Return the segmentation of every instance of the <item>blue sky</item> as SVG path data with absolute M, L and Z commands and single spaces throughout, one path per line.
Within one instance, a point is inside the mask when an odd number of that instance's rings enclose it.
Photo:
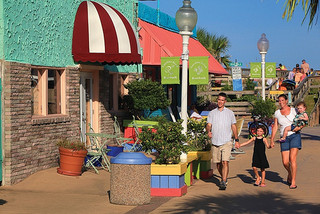
M 261 61 L 261 57 L 257 48 L 257 43 L 262 33 L 265 33 L 270 43 L 270 47 L 266 56 L 266 61 L 271 62 L 282 63 L 290 70 L 297 63 L 301 64 L 301 60 L 304 59 L 309 63 L 310 67 L 315 69 L 320 70 L 320 22 L 308 30 L 308 19 L 303 25 L 302 23 L 304 13 L 300 4 L 294 12 L 293 18 L 289 21 L 281 18 L 284 10 L 284 4 L 285 0 L 269 0 L 192 0 L 191 6 L 197 11 L 198 17 L 197 27 L 202 27 L 211 33 L 228 37 L 231 44 L 228 53 L 233 61 L 243 62 L 243 67 L 249 67 L 249 62 L 257 62 Z M 183 0 L 159 0 L 160 10 L 174 17 L 176 12 L 182 5 Z M 140 1 L 143 3 L 157 9 L 157 1 Z

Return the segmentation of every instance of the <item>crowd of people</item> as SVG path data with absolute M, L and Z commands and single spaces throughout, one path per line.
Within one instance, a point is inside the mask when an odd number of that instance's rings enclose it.
M 302 82 L 304 78 L 312 74 L 313 72 L 313 70 L 306 61 L 307 60 L 303 59 L 301 65 L 297 64 L 296 65 L 288 74 L 287 79 L 295 82 L 295 88 L 296 86 L 297 88 L 301 81 Z M 284 78 L 279 78 L 278 83 L 278 90 L 287 90 L 286 86 L 283 84 Z M 287 70 L 285 66 L 281 64 L 280 63 L 278 69 L 281 70 Z

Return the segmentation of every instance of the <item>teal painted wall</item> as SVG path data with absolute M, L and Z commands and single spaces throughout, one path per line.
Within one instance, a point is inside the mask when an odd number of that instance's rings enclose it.
M 63 67 L 75 64 L 73 60 L 71 52 L 72 48 L 72 38 L 74 18 L 78 7 L 83 0 L 27 0 L 0 0 L 0 58 L 9 61 L 14 61 L 28 63 L 35 65 L 52 66 Z M 136 18 L 136 6 L 137 0 L 97 0 L 100 2 L 106 3 L 114 7 L 124 14 L 133 25 L 137 27 Z

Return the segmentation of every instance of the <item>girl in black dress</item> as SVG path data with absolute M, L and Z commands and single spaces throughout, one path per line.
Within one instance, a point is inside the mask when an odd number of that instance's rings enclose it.
M 265 181 L 265 169 L 270 167 L 265 153 L 265 147 L 270 148 L 270 146 L 267 140 L 264 136 L 265 131 L 263 126 L 258 126 L 257 129 L 257 136 L 252 137 L 251 139 L 245 142 L 240 144 L 240 147 L 248 144 L 254 141 L 254 151 L 252 161 L 252 167 L 255 174 L 256 180 L 254 184 L 256 186 L 264 187 L 266 186 Z M 260 168 L 261 172 L 261 178 L 259 175 L 257 168 Z

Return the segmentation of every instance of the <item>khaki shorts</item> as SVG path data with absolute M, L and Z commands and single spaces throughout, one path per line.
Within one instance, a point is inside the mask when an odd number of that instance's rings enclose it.
M 231 153 L 233 142 L 230 141 L 223 145 L 219 146 L 212 145 L 213 162 L 215 163 L 219 163 L 223 161 L 229 161 L 230 159 Z

